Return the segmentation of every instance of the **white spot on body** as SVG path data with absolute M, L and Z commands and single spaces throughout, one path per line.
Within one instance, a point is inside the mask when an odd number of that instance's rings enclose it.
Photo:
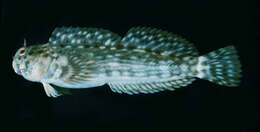
M 103 35 L 100 35 L 96 38 L 98 39 L 102 39 L 103 37 Z
M 145 74 L 144 72 L 138 72 L 134 74 L 134 75 L 138 77 L 142 77 L 146 75 Z
M 112 44 L 110 45 L 114 46 L 116 43 L 115 41 L 110 43 Z
M 209 67 L 209 66 L 202 65 L 203 62 L 208 61 L 208 59 L 206 57 L 202 56 L 200 57 L 199 58 L 197 68 L 198 73 L 197 76 L 199 78 L 205 78 L 207 75 L 206 74 L 210 75 L 208 74 L 210 74 Z M 206 72 L 207 73 L 204 72 L 205 70 Z
M 116 63 L 108 63 L 108 65 L 112 67 L 117 67 L 121 65 L 117 63 Z
M 122 55 L 120 53 L 116 53 L 116 54 L 114 55 L 118 57 Z
M 81 49 L 85 47 L 83 45 L 79 45 L 81 46 L 78 46 L 78 48 L 82 48 Z
M 133 42 L 135 41 L 135 38 L 132 38 L 128 41 Z
M 157 41 L 163 41 L 164 39 L 165 38 L 161 38 Z
M 103 46 L 98 47 L 101 49 L 105 49 L 107 47 Z
M 106 37 L 111 37 L 112 36 L 109 32 L 108 34 L 107 32 Z
M 166 56 L 170 54 L 168 51 L 165 51 L 161 53 L 162 56 Z
M 66 36 L 64 33 L 61 37 L 61 40 L 64 40 Z
M 183 72 L 188 72 L 188 65 L 186 64 L 181 64 L 180 67 L 181 68 Z
M 90 52 L 87 54 L 89 57 L 93 57 L 94 55 L 95 54 Z
M 81 60 L 77 58 L 75 61 L 75 63 L 79 63 Z
M 103 56 L 98 56 L 95 58 L 99 59 L 103 59 Z
M 116 48 L 114 47 L 109 48 L 112 50 L 116 50 Z
M 78 57 L 74 56 L 73 55 L 72 60 L 77 60 L 77 58 Z
M 79 38 L 77 41 L 77 44 L 80 44 L 81 42 L 81 40 Z
M 168 70 L 169 68 L 169 66 L 163 65 L 159 66 L 160 69 L 164 71 Z
M 109 38 L 105 43 L 105 45 L 109 45 L 111 42 L 111 40 Z
M 165 72 L 161 74 L 162 79 L 163 78 L 167 78 L 171 76 L 170 72 Z
M 76 41 L 77 40 L 73 39 L 72 38 L 71 43 L 75 43 Z
M 130 76 L 130 72 L 129 72 L 126 71 L 121 74 L 124 76 Z
M 129 33 L 127 37 L 131 37 L 133 34 L 134 33 Z
M 191 66 L 191 72 L 195 72 L 197 69 L 198 68 L 194 65 L 195 66 Z
M 95 33 L 96 37 L 99 33 L 97 30 Z
M 146 35 L 141 38 L 144 39 L 145 39 L 149 36 Z
M 71 48 L 71 46 L 70 45 L 66 45 L 65 48 Z
M 78 34 L 81 35 L 82 33 L 82 31 L 79 31 Z
M 137 60 L 135 59 L 139 59 L 135 56 L 131 56 L 130 59 Z
M 112 71 L 112 76 L 120 76 L 120 72 L 118 71 Z
M 116 57 L 115 57 L 111 60 L 115 61 L 119 61 L 120 59 Z
M 70 34 L 69 33 L 68 38 L 72 38 L 72 36 L 74 35 Z
M 92 35 L 90 34 L 88 34 L 87 33 L 86 38 L 88 38 Z
M 138 64 L 130 66 L 135 69 L 145 69 L 147 67 L 144 65 L 139 65 Z
M 56 35 L 57 37 L 61 35 L 61 33 L 59 31 Z
M 144 53 L 147 52 L 145 50 L 135 49 L 133 51 Z
M 149 36 L 148 39 L 148 40 L 152 40 L 153 36 Z
M 108 55 L 105 57 L 109 58 L 113 58 L 113 56 L 112 55 Z
M 59 55 L 56 53 L 55 53 L 51 56 L 56 57 Z

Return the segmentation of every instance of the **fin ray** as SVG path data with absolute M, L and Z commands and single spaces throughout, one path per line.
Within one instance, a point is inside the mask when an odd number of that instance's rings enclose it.
M 125 36 L 121 41 L 122 44 L 126 47 L 134 47 L 138 49 L 146 50 L 150 50 L 154 52 L 159 52 L 177 57 L 192 56 L 198 56 L 198 52 L 196 48 L 191 43 L 184 39 L 178 36 L 168 32 L 153 28 L 139 27 L 134 27 L 136 28 L 131 28 Z
M 59 92 L 49 84 L 44 82 L 42 82 L 43 86 L 47 96 L 50 97 L 57 97 L 61 95 L 63 94 Z
M 212 82 L 217 84 L 226 86 L 235 87 L 239 85 L 240 81 L 241 73 L 240 75 L 241 70 L 241 66 L 236 50 L 234 46 L 228 46 L 211 52 L 206 55 L 202 56 L 199 57 L 199 62 L 197 67 L 198 73 L 197 77 L 204 79 L 206 79 Z
M 97 44 L 104 45 L 102 44 L 109 45 L 114 45 L 118 43 L 121 39 L 122 38 L 118 35 L 108 30 L 96 28 L 89 28 L 71 27 L 57 27 L 59 28 L 55 28 L 51 35 L 51 36 L 49 39 L 49 43 L 53 45 L 60 44 L 89 44 L 87 45 Z
M 196 79 L 193 77 L 185 77 L 187 78 L 177 80 L 173 80 L 162 82 L 148 82 L 130 83 L 126 84 L 128 83 L 122 84 L 124 83 L 108 83 L 108 84 L 113 92 L 122 93 L 126 93 L 131 95 L 134 94 L 145 93 L 143 94 L 154 93 L 167 90 L 174 91 L 176 87 L 177 88 L 188 85 L 189 84 Z

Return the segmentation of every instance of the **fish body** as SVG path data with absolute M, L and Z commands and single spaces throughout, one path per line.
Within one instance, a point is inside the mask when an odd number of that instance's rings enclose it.
M 234 46 L 228 46 L 201 56 L 193 45 L 186 40 L 176 35 L 156 29 L 148 28 L 133 28 L 129 30 L 125 37 L 122 38 L 118 35 L 107 30 L 92 28 L 81 28 L 63 27 L 55 29 L 50 38 L 48 43 L 40 45 L 34 45 L 27 47 L 23 47 L 17 51 L 13 61 L 13 67 L 16 73 L 21 75 L 28 80 L 42 83 L 48 96 L 52 97 L 56 97 L 63 94 L 51 85 L 55 85 L 64 88 L 90 88 L 103 85 L 108 84 L 113 92 L 130 94 L 147 93 L 153 93 L 166 90 L 172 90 L 189 84 L 197 78 L 206 79 L 221 85 L 230 86 L 238 86 L 241 68 Z

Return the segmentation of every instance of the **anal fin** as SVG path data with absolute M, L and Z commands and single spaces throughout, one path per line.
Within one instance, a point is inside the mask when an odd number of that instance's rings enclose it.
M 172 80 L 160 82 L 148 82 L 130 83 L 108 83 L 108 84 L 113 92 L 119 93 L 123 93 L 130 94 L 130 95 L 144 93 L 142 94 L 156 93 L 162 91 L 167 91 L 165 90 L 173 91 L 177 88 L 184 87 L 182 86 L 187 86 L 187 85 L 192 83 L 195 79 L 194 77 L 187 77 L 185 78 L 176 80 Z

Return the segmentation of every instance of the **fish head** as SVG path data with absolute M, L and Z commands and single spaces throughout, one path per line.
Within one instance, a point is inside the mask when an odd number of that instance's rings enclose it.
M 41 81 L 44 77 L 44 76 L 48 71 L 50 65 L 57 54 L 53 52 L 53 49 L 52 49 L 45 44 L 46 45 L 34 45 L 27 47 L 25 46 L 19 49 L 18 49 L 13 58 L 12 65 L 14 70 L 17 74 L 22 76 L 26 79 L 31 81 L 35 81 L 37 82 Z

